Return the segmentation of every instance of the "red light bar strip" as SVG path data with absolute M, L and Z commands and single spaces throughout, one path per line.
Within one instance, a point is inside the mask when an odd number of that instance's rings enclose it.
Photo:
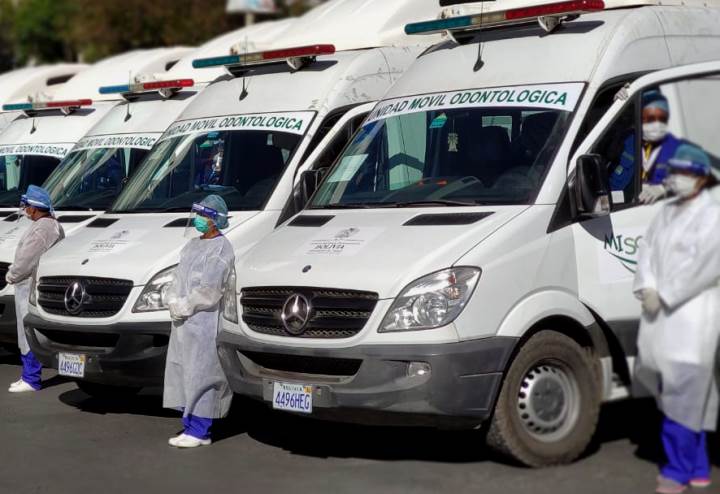
M 78 100 L 55 101 L 43 102 L 38 102 L 33 104 L 34 109 L 41 108 L 64 108 L 75 107 L 88 106 L 92 105 L 92 99 L 80 99 Z
M 142 88 L 145 90 L 172 89 L 176 89 L 188 87 L 192 87 L 194 84 L 194 79 L 177 79 L 179 80 L 157 81 L 153 81 L 149 82 L 141 83 Z
M 599 11 L 604 10 L 605 6 L 603 0 L 571 0 L 568 1 L 508 10 L 505 14 L 506 20 L 513 20 L 563 14 L 579 12 Z
M 334 45 L 328 44 L 319 44 L 316 45 L 294 48 L 274 50 L 265 52 L 262 52 L 262 60 L 266 61 L 273 60 L 277 60 L 324 55 L 330 55 L 334 54 L 336 50 Z

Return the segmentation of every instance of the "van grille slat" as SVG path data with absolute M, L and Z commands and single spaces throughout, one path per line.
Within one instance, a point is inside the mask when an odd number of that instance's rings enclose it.
M 375 308 L 378 298 L 376 293 L 369 292 L 324 288 L 292 287 L 261 287 L 242 289 L 241 300 L 243 312 L 242 318 L 251 330 L 263 334 L 288 337 L 334 339 L 352 337 L 361 331 Z M 293 335 L 286 330 L 282 321 L 282 311 L 287 299 L 295 294 L 301 294 L 308 299 L 312 308 L 309 321 L 300 335 Z

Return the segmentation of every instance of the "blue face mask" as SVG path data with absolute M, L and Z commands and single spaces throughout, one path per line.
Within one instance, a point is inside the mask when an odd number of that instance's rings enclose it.
M 209 220 L 201 216 L 196 216 L 193 221 L 194 227 L 200 232 L 204 234 L 210 230 L 210 225 Z

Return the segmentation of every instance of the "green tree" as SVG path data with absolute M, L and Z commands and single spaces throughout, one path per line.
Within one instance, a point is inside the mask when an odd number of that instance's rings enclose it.
M 69 21 L 74 18 L 77 6 L 75 2 L 68 0 L 22 0 L 16 3 L 12 17 L 14 21 L 11 31 L 15 53 L 16 65 L 23 65 L 29 62 L 52 62 L 62 60 L 73 60 L 76 56 L 71 46 L 65 41 Z
M 0 0 L 0 72 L 6 71 L 12 68 L 14 63 L 13 29 L 14 12 L 13 5 L 10 0 Z

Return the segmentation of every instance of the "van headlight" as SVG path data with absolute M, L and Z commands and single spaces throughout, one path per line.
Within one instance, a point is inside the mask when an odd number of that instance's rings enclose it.
M 238 323 L 237 291 L 236 284 L 236 275 L 235 270 L 233 267 L 227 280 L 223 296 L 221 303 L 222 307 L 222 314 L 224 319 L 234 323 Z
M 455 267 L 433 273 L 412 282 L 397 297 L 387 313 L 379 330 L 381 332 L 432 329 L 444 326 L 452 322 L 462 311 L 473 292 L 481 274 L 481 269 L 473 267 Z
M 145 312 L 162 310 L 167 309 L 166 300 L 166 293 L 173 279 L 174 271 L 177 266 L 172 266 L 156 274 L 146 285 L 139 297 L 133 308 L 133 312 Z

